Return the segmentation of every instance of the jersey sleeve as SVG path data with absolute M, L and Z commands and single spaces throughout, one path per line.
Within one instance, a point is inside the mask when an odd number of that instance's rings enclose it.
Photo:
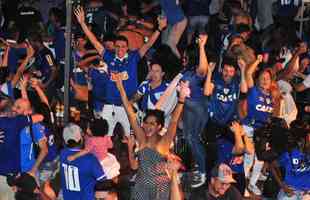
M 98 181 L 102 181 L 106 179 L 107 179 L 107 177 L 103 170 L 101 165 L 96 157 L 92 155 L 92 162 L 93 160 L 92 169 L 92 173 L 96 180 Z
M 141 83 L 137 90 L 137 93 L 142 96 L 145 95 L 147 88 L 147 81 L 145 81 Z
M 34 135 L 34 139 L 37 144 L 40 140 L 41 140 L 45 138 L 45 127 L 42 125 L 37 123 L 32 125 L 32 130 Z

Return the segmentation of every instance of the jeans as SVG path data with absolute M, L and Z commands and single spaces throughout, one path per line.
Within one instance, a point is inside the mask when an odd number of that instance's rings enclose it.
M 168 25 L 168 26 L 162 33 L 162 43 L 168 45 L 176 56 L 179 58 L 181 57 L 181 56 L 177 47 L 178 44 L 185 29 L 187 25 L 187 20 L 185 17 L 183 20 L 173 25 Z
M 201 140 L 201 134 L 208 120 L 208 103 L 206 99 L 202 97 L 202 99 L 198 101 L 186 100 L 184 108 L 183 123 L 183 129 L 185 137 L 191 149 L 194 158 L 198 166 L 198 168 L 199 172 L 204 173 L 206 172 L 206 153 L 205 148 Z

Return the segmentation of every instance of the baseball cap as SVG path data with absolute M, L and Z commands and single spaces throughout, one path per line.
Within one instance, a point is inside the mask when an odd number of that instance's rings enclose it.
M 82 138 L 82 129 L 77 125 L 73 123 L 69 123 L 63 130 L 63 138 L 66 144 L 67 144 L 69 140 L 74 140 L 72 141 L 79 142 Z
M 236 182 L 232 176 L 232 172 L 231 168 L 227 165 L 223 163 L 217 165 L 212 169 L 211 174 L 211 176 L 214 177 L 218 178 L 221 182 L 228 183 L 236 183 Z

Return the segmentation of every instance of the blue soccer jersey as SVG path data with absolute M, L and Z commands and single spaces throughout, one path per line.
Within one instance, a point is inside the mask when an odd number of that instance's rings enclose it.
M 4 136 L 3 143 L 0 143 L 0 150 L 1 154 L 0 159 L 0 173 L 1 175 L 5 175 L 9 173 L 16 173 L 20 172 L 21 168 L 20 162 L 21 164 L 20 147 L 20 131 L 27 126 L 31 126 L 31 120 L 29 117 L 23 116 L 18 116 L 10 118 L 6 117 L 1 117 L 0 120 L 0 131 L 3 132 Z
M 52 68 L 55 67 L 55 60 L 53 55 L 51 51 L 46 47 L 43 48 L 43 49 L 38 52 L 35 56 L 35 63 L 36 69 L 40 72 L 36 75 L 42 80 L 43 83 L 47 82 L 50 78 L 52 74 Z
M 200 76 L 198 75 L 195 70 L 188 70 L 183 73 L 182 81 L 188 81 L 189 83 L 189 87 L 191 92 L 190 95 L 189 99 L 195 101 L 201 100 L 204 97 L 203 92 L 203 86 L 205 78 L 206 77 Z
M 59 149 L 56 143 L 55 142 L 55 136 L 52 130 L 45 126 L 44 127 L 44 132 L 46 139 L 47 137 L 48 153 L 45 158 L 43 162 L 47 162 L 52 161 L 59 155 Z
M 218 73 L 214 75 L 213 83 L 214 85 L 213 95 L 212 93 L 211 99 L 209 103 L 210 118 L 216 123 L 221 125 L 225 125 L 230 122 L 237 119 L 238 114 L 237 111 L 239 96 L 240 88 L 239 90 L 240 81 L 239 77 L 237 77 L 233 78 L 231 82 L 227 84 L 224 81 L 219 73 Z
M 151 88 L 150 83 L 149 81 L 143 81 L 138 88 L 137 93 L 142 96 L 142 103 L 141 108 L 144 112 L 145 111 L 148 109 L 154 109 L 156 104 L 160 97 L 168 87 L 168 83 L 163 82 L 157 87 L 153 89 Z
M 248 112 L 247 116 L 243 120 L 243 124 L 251 126 L 255 128 L 258 128 L 265 124 L 271 116 L 273 111 L 272 98 L 272 96 L 264 93 L 261 90 L 258 86 L 253 86 L 255 87 L 250 88 L 248 92 L 247 102 L 248 106 L 247 112 Z
M 32 129 L 32 131 L 34 142 L 38 144 L 40 140 L 45 138 L 45 134 L 44 133 L 45 127 L 38 123 L 33 124 L 33 125 L 26 127 L 21 131 L 20 135 L 21 155 L 21 172 L 27 172 L 31 170 L 34 165 L 36 160 L 35 156 L 35 152 L 33 146 L 33 144 L 30 132 L 30 126 Z
M 217 147 L 218 159 L 217 163 L 225 163 L 230 166 L 234 173 L 242 173 L 244 172 L 243 163 L 243 155 L 239 155 L 239 156 L 233 154 L 233 150 L 234 144 L 227 139 L 226 139 L 222 137 L 217 140 Z
M 108 50 L 104 50 L 103 57 L 104 60 L 108 66 L 109 77 L 109 81 L 107 83 L 107 90 L 110 94 L 106 96 L 106 103 L 110 104 L 121 105 L 121 98 L 115 83 L 112 79 L 112 73 L 121 73 L 125 90 L 128 97 L 131 98 L 134 94 L 136 91 L 138 86 L 137 71 L 138 62 L 139 62 L 141 58 L 139 52 L 137 51 L 129 51 L 127 55 L 122 59 L 117 58 L 114 52 L 112 52 Z
M 99 162 L 95 156 L 91 154 L 87 154 L 78 158 L 70 163 L 67 159 L 67 157 L 76 153 L 81 150 L 77 149 L 69 149 L 65 148 L 67 149 L 62 150 L 60 156 L 60 164 L 61 182 L 61 186 L 63 193 L 64 200 L 95 200 L 95 193 L 94 188 L 97 181 L 101 181 L 107 178 L 103 171 L 102 167 Z
M 301 152 L 297 149 L 294 149 L 294 150 L 290 152 L 286 152 L 280 156 L 279 161 L 278 159 L 280 166 L 281 166 L 285 168 L 285 173 L 284 182 L 289 186 L 295 189 L 295 190 L 304 191 L 309 191 L 310 189 L 310 155 Z
M 101 111 L 104 104 L 105 99 L 107 95 L 110 95 L 107 93 L 112 91 L 107 91 L 106 87 L 109 80 L 109 76 L 108 75 L 103 69 L 99 68 L 91 68 L 88 73 L 91 80 L 92 92 L 92 103 L 94 107 L 95 111 Z

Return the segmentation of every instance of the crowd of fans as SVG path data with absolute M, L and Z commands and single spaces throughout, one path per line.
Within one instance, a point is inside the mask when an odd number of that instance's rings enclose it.
M 309 24 L 305 21 L 303 31 L 299 32 L 298 16 L 307 16 L 309 8 L 302 6 L 302 0 L 97 0 L 73 1 L 72 26 L 72 36 L 66 33 L 66 2 L 62 0 L 3 0 L 0 5 L 0 200 L 30 200 L 34 199 L 51 200 L 131 199 L 136 200 L 203 200 L 275 199 L 282 200 L 310 200 L 310 75 Z M 65 41 L 72 37 L 70 75 L 70 80 L 65 80 Z M 64 123 L 64 81 L 70 83 L 69 123 Z

